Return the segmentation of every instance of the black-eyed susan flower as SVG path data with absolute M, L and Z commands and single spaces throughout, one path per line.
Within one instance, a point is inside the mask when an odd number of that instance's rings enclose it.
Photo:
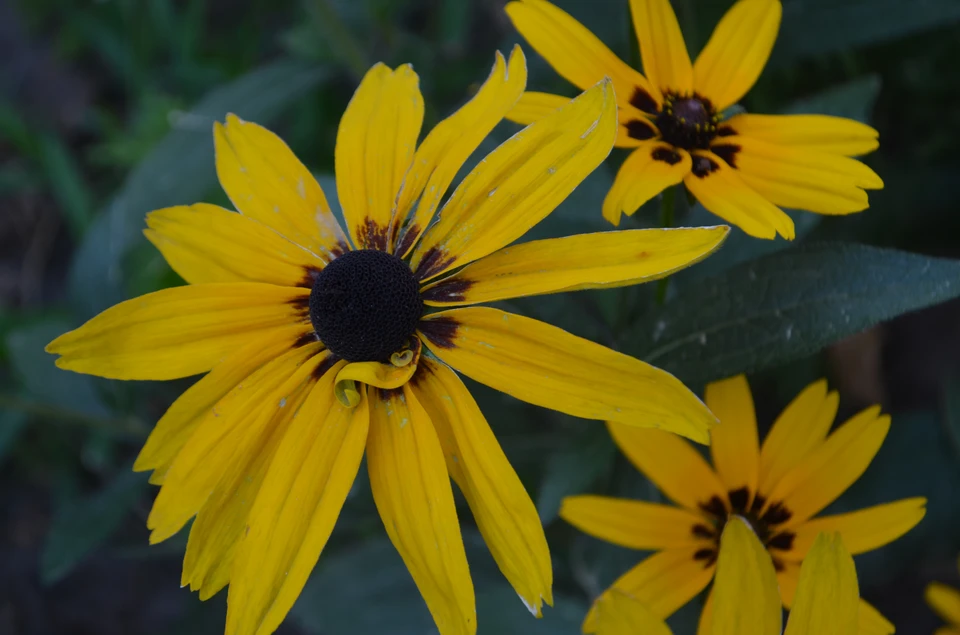
M 926 587 L 925 596 L 927 603 L 947 624 L 936 631 L 935 635 L 960 635 L 960 591 L 943 583 L 933 582 Z
M 773 561 L 747 520 L 734 515 L 724 528 L 719 552 L 712 612 L 708 622 L 701 623 L 700 635 L 782 635 L 858 635 L 859 588 L 854 563 L 838 534 L 819 533 L 801 566 L 795 604 L 790 614 L 786 629 L 782 631 L 782 608 Z M 673 635 L 667 625 L 638 600 L 617 589 L 599 599 L 597 610 L 597 635 Z
M 507 62 L 498 54 L 492 73 L 473 99 L 433 129 L 418 146 L 424 104 L 413 68 L 376 65 L 366 74 L 340 122 L 335 152 L 336 182 L 347 231 L 340 228 L 317 181 L 276 135 L 232 115 L 214 127 L 218 179 L 239 213 L 202 203 L 150 213 L 146 235 L 188 284 L 135 298 L 107 310 L 48 345 L 61 368 L 118 379 L 163 380 L 205 373 L 162 417 L 134 464 L 162 485 L 148 520 L 153 543 L 168 539 L 192 519 L 182 579 L 205 600 L 229 584 L 227 634 L 265 635 L 275 630 L 293 604 L 326 543 L 365 453 L 375 506 L 443 635 L 476 632 L 474 596 L 449 479 L 456 480 L 497 563 L 533 614 L 552 601 L 550 557 L 536 510 L 456 370 L 522 400 L 585 418 L 654 426 L 706 442 L 714 416 L 679 381 L 663 371 L 540 322 L 500 310 L 463 305 L 575 289 L 621 286 L 663 276 L 707 256 L 724 239 L 726 228 L 585 235 L 508 246 L 551 212 L 609 153 L 617 130 L 613 86 L 604 81 L 504 143 L 475 167 L 435 214 L 459 168 L 524 91 L 527 67 L 518 47 Z
M 661 618 L 667 617 L 708 586 L 715 573 L 720 537 L 729 518 L 737 515 L 747 520 L 772 557 L 784 607 L 792 606 L 799 577 L 800 564 L 819 532 L 839 532 L 851 554 L 865 553 L 893 541 L 917 524 L 925 514 L 925 498 L 906 499 L 844 514 L 813 518 L 861 476 L 881 446 L 890 426 L 890 416 L 882 415 L 878 406 L 865 409 L 829 434 L 838 406 L 837 393 L 828 393 L 825 381 L 814 382 L 799 394 L 778 418 L 760 446 L 752 397 L 745 377 L 739 376 L 708 385 L 705 402 L 722 423 L 711 430 L 713 469 L 692 446 L 674 435 L 608 422 L 608 428 L 622 451 L 676 506 L 592 496 L 577 496 L 564 499 L 560 514 L 565 520 L 591 535 L 630 548 L 658 551 L 619 578 L 612 587 L 639 599 Z M 863 633 L 893 633 L 893 626 L 865 601 L 859 610 Z M 588 614 L 583 631 L 596 632 L 595 612 Z
M 645 76 L 622 61 L 574 18 L 545 0 L 510 1 L 505 10 L 519 32 L 563 77 L 583 90 L 607 75 L 614 83 L 618 102 L 619 123 L 616 146 L 634 149 L 622 165 L 603 205 L 603 215 L 616 226 L 622 213 L 631 214 L 659 192 L 682 181 L 704 207 L 753 236 L 794 238 L 793 221 L 779 207 L 796 208 L 822 214 L 847 214 L 868 208 L 867 190 L 882 188 L 882 181 L 871 169 L 853 158 L 876 149 L 878 133 L 869 126 L 847 119 L 816 115 L 773 116 L 742 113 L 726 117 L 725 112 L 746 94 L 761 74 L 774 44 L 781 19 L 780 0 L 738 0 L 723 18 L 695 62 L 691 62 L 670 0 L 630 0 Z M 545 93 L 527 92 L 507 117 L 521 123 L 532 122 L 562 104 L 565 98 Z

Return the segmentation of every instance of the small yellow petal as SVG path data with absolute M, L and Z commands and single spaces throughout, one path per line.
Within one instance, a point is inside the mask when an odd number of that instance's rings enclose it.
M 675 148 L 659 140 L 643 141 L 627 158 L 619 169 L 612 186 L 603 201 L 602 212 L 605 219 L 615 226 L 619 225 L 622 213 L 632 215 L 645 203 L 664 190 L 681 182 L 691 169 L 691 155 L 684 150 Z
M 526 91 L 504 117 L 519 124 L 527 125 L 536 122 L 567 104 L 572 98 L 558 95 L 540 92 Z
M 954 625 L 960 626 L 960 591 L 950 586 L 935 582 L 928 585 L 925 591 L 925 598 L 928 605 L 945 621 Z
M 657 98 L 668 90 L 683 94 L 690 94 L 694 91 L 693 69 L 677 19 L 669 0 L 629 0 L 633 22 L 640 48 L 644 71 Z
M 718 417 L 720 424 L 711 430 L 711 451 L 714 467 L 729 491 L 747 488 L 747 509 L 757 491 L 759 456 L 759 447 L 756 416 L 752 396 L 745 376 L 739 376 L 712 383 L 706 387 L 705 400 L 707 407 Z
M 560 511 L 561 517 L 582 531 L 605 541 L 625 547 L 640 550 L 656 550 L 690 546 L 704 542 L 692 532 L 693 528 L 705 522 L 702 515 L 677 507 L 633 500 L 624 500 L 600 496 L 584 495 L 564 497 Z
M 851 119 L 825 115 L 808 114 L 786 115 L 767 115 L 743 113 L 734 116 L 724 121 L 722 126 L 732 129 L 737 135 L 779 145 L 795 147 L 809 151 L 847 156 L 861 156 L 874 150 L 879 146 L 877 130 L 867 125 Z
M 618 590 L 614 590 L 601 596 L 597 606 L 597 614 L 596 631 L 598 635 L 672 635 L 672 632 L 662 619 L 657 618 L 644 604 Z
M 858 631 L 859 595 L 857 576 L 853 560 L 850 554 L 844 547 L 839 535 L 820 534 L 805 559 L 801 568 L 799 585 L 784 635 L 805 635 L 813 633 L 820 635 L 856 635 Z
M 858 623 L 857 635 L 893 635 L 895 628 L 893 624 L 888 620 L 875 608 L 865 601 L 861 599 L 859 604 Z

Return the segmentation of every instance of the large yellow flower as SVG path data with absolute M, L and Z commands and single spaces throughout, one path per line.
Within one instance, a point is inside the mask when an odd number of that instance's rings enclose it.
M 578 496 L 565 498 L 560 513 L 564 519 L 591 535 L 630 548 L 658 551 L 618 579 L 612 587 L 637 598 L 661 618 L 667 617 L 705 588 L 714 576 L 720 536 L 730 516 L 746 518 L 773 558 L 784 607 L 792 606 L 802 561 L 819 532 L 838 532 L 852 554 L 867 552 L 893 541 L 917 524 L 925 514 L 925 498 L 913 498 L 837 515 L 812 518 L 844 492 L 867 469 L 889 430 L 890 420 L 876 405 L 859 413 L 828 435 L 838 407 L 837 393 L 828 393 L 824 380 L 810 385 L 783 411 L 760 447 L 752 397 L 745 377 L 739 376 L 708 385 L 705 402 L 722 423 L 711 430 L 713 470 L 695 449 L 675 435 L 607 422 L 615 441 L 631 462 L 680 507 L 596 496 Z M 865 601 L 859 611 L 863 633 L 893 633 L 893 626 Z M 584 624 L 584 632 L 595 632 L 595 611 L 590 612 Z
M 925 596 L 928 605 L 949 625 L 939 628 L 934 635 L 960 635 L 960 590 L 939 582 L 933 582 L 926 587 Z
M 782 612 L 774 565 L 770 556 L 746 520 L 734 515 L 724 528 L 719 553 L 715 586 L 716 592 L 709 624 L 701 628 L 702 635 L 782 635 L 857 635 L 859 588 L 854 563 L 838 534 L 819 534 L 801 566 L 795 604 L 790 614 L 786 629 L 782 631 Z M 599 601 L 597 613 L 597 635 L 673 635 L 668 626 L 642 603 L 620 591 L 613 591 Z
M 459 168 L 525 90 L 526 65 L 518 47 L 507 62 L 498 54 L 492 73 L 474 98 L 418 142 L 424 105 L 414 70 L 376 65 L 366 74 L 340 122 L 335 152 L 337 188 L 348 230 L 344 235 L 315 179 L 277 136 L 233 116 L 214 127 L 218 179 L 240 214 L 202 203 L 150 213 L 146 235 L 189 285 L 158 291 L 111 308 L 47 346 L 61 368 L 118 379 L 163 380 L 207 373 L 175 402 L 158 423 L 134 465 L 162 485 L 148 520 L 152 543 L 171 537 L 193 517 L 182 580 L 207 599 L 229 583 L 227 634 L 265 634 L 274 631 L 291 608 L 327 541 L 366 450 L 371 488 L 381 518 L 444 635 L 476 632 L 474 596 L 449 479 L 457 481 L 499 566 L 533 614 L 551 602 L 552 569 L 542 527 L 529 498 L 468 391 L 452 369 L 523 400 L 584 418 L 656 426 L 705 442 L 714 418 L 698 399 L 667 372 L 537 321 L 489 307 L 447 308 L 521 296 L 629 284 L 666 275 L 706 256 L 722 242 L 727 228 L 586 235 L 507 246 L 551 212 L 609 153 L 617 130 L 613 86 L 603 81 L 551 115 L 514 136 L 479 163 L 432 218 Z M 425 306 L 447 309 L 425 314 Z
M 768 116 L 743 113 L 725 118 L 724 111 L 738 102 L 756 82 L 773 48 L 781 18 L 780 0 L 738 0 L 723 18 L 694 64 L 691 60 L 669 0 L 630 0 L 630 5 L 646 77 L 627 65 L 570 15 L 544 0 L 510 1 L 506 9 L 517 30 L 563 77 L 583 89 L 608 75 L 615 86 L 619 110 L 617 146 L 635 149 L 622 165 L 603 205 L 604 217 L 618 225 L 622 213 L 631 214 L 663 189 L 682 182 L 704 207 L 753 236 L 772 239 L 776 234 L 793 239 L 794 223 L 778 206 L 801 209 L 822 214 L 847 214 L 868 208 L 867 189 L 882 188 L 882 181 L 870 168 L 852 158 L 877 148 L 877 131 L 853 120 L 817 115 Z M 553 94 L 527 92 L 507 118 L 523 123 L 537 120 L 566 100 Z

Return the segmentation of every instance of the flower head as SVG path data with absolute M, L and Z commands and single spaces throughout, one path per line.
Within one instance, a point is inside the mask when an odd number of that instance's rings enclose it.
M 534 615 L 551 600 L 552 573 L 548 549 L 536 510 L 456 370 L 520 399 L 580 417 L 662 427 L 705 443 L 714 417 L 679 381 L 663 371 L 535 320 L 496 309 L 461 305 L 576 289 L 619 286 L 661 277 L 709 255 L 724 239 L 726 228 L 585 235 L 509 246 L 550 212 L 609 154 L 616 131 L 616 111 L 611 83 L 601 82 L 559 110 L 517 134 L 482 160 L 438 209 L 457 171 L 524 91 L 527 67 L 518 47 L 506 61 L 499 53 L 491 74 L 474 98 L 417 142 L 423 117 L 423 102 L 413 68 L 374 66 L 363 79 L 340 122 L 335 152 L 336 182 L 347 230 L 341 230 L 317 181 L 275 134 L 231 115 L 214 129 L 218 178 L 239 213 L 204 204 L 159 210 L 148 215 L 146 235 L 188 284 L 125 301 L 48 344 L 61 368 L 118 379 L 163 380 L 205 373 L 161 418 L 135 463 L 162 486 L 148 520 L 152 543 L 168 539 L 193 517 L 182 580 L 206 599 L 229 584 L 227 634 L 265 635 L 276 629 L 298 596 L 332 531 L 365 452 L 373 496 L 387 533 L 400 552 L 443 635 L 476 632 L 474 596 L 449 478 L 457 481 L 500 568 Z
M 794 238 L 793 222 L 778 206 L 826 214 L 847 214 L 868 208 L 867 190 L 882 188 L 882 181 L 870 168 L 851 158 L 876 149 L 878 132 L 868 126 L 848 119 L 816 115 L 769 116 L 743 113 L 726 116 L 725 111 L 741 99 L 760 76 L 775 42 L 782 12 L 780 0 L 738 0 L 723 18 L 695 62 L 691 62 L 670 0 L 630 0 L 645 76 L 621 61 L 598 39 L 571 16 L 545 0 L 521 0 L 508 3 L 506 10 L 518 31 L 564 78 L 584 89 L 607 75 L 615 86 L 620 115 L 616 146 L 635 149 L 622 165 L 603 205 L 603 214 L 615 226 L 623 213 L 630 214 L 664 189 L 682 181 L 704 207 L 753 236 Z M 507 118 L 523 123 L 534 121 L 565 102 L 565 97 L 528 91 Z
M 867 552 L 893 541 L 917 524 L 925 514 L 925 498 L 912 498 L 840 515 L 813 517 L 843 493 L 867 469 L 889 430 L 890 418 L 880 414 L 879 406 L 866 409 L 828 434 L 839 404 L 836 393 L 828 393 L 824 380 L 810 385 L 783 411 L 760 447 L 752 397 L 745 378 L 740 376 L 708 385 L 705 402 L 722 422 L 711 430 L 713 469 L 690 444 L 670 434 L 608 422 L 608 426 L 621 451 L 678 506 L 579 495 L 565 499 L 560 516 L 587 533 L 625 547 L 658 551 L 619 578 L 612 587 L 637 598 L 659 617 L 666 618 L 706 587 L 714 576 L 724 528 L 733 517 L 746 521 L 773 559 L 783 606 L 792 607 L 800 573 L 800 564 L 820 532 L 838 532 L 852 554 Z M 863 602 L 859 615 L 865 633 L 893 633 L 893 627 L 874 609 Z M 584 632 L 596 631 L 596 616 L 593 610 L 584 623 Z
M 937 635 L 955 635 L 960 634 L 960 591 L 943 583 L 933 582 L 927 586 L 925 593 L 927 603 L 948 625 L 937 630 Z

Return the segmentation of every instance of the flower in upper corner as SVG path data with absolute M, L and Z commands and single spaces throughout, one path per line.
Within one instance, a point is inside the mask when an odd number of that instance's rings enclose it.
M 509 245 L 551 212 L 609 154 L 616 132 L 616 108 L 611 84 L 606 80 L 502 144 L 474 168 L 437 211 L 457 171 L 524 91 L 527 65 L 518 47 L 506 62 L 501 54 L 477 95 L 417 143 L 425 107 L 413 68 L 376 65 L 366 74 L 340 121 L 335 151 L 336 185 L 348 231 L 341 230 L 317 181 L 275 134 L 232 116 L 213 126 L 219 182 L 240 213 L 205 204 L 159 210 L 148 215 L 146 235 L 187 283 L 118 304 L 47 345 L 61 368 L 118 379 L 163 380 L 205 373 L 162 417 L 134 464 L 161 487 L 148 520 L 153 543 L 172 537 L 193 517 L 181 580 L 206 599 L 228 585 L 227 635 L 267 635 L 275 630 L 294 603 L 332 530 L 365 453 L 376 508 L 443 635 L 475 633 L 475 599 L 449 480 L 456 480 L 501 571 L 534 615 L 553 600 L 550 556 L 536 509 L 456 371 L 523 400 L 580 417 L 664 428 L 705 443 L 715 418 L 673 375 L 538 321 L 476 303 L 586 288 L 614 287 L 659 278 L 704 258 L 720 245 L 728 228 L 602 233 Z
M 933 582 L 926 587 L 925 596 L 927 603 L 948 625 L 937 630 L 935 635 L 960 635 L 960 591 L 943 583 Z
M 734 515 L 724 528 L 719 551 L 712 614 L 708 625 L 700 628 L 701 635 L 781 635 L 782 619 L 781 603 L 773 561 L 747 520 Z M 820 533 L 816 538 L 800 569 L 796 600 L 783 635 L 858 635 L 859 587 L 854 563 L 839 534 Z M 647 606 L 621 591 L 616 590 L 601 597 L 597 609 L 597 635 L 672 635 L 670 629 Z
M 669 0 L 630 0 L 630 6 L 646 77 L 623 62 L 574 18 L 545 0 L 511 1 L 505 9 L 518 31 L 565 79 L 584 89 L 605 76 L 612 78 L 618 100 L 619 122 L 616 146 L 635 149 L 623 163 L 603 204 L 603 215 L 614 225 L 666 188 L 682 182 L 705 208 L 755 237 L 794 239 L 793 221 L 779 207 L 795 208 L 828 215 L 856 213 L 869 207 L 866 190 L 882 188 L 883 182 L 869 167 L 850 157 L 866 154 L 879 146 L 875 129 L 849 119 L 817 115 L 790 115 L 724 114 L 746 94 L 762 72 L 776 39 L 782 12 L 780 0 L 738 0 L 720 22 L 706 46 L 692 64 Z M 534 121 L 562 104 L 567 98 L 528 91 L 506 118 L 522 123 Z
M 819 532 L 838 532 L 851 553 L 860 554 L 881 547 L 906 533 L 925 516 L 925 498 L 910 498 L 849 513 L 813 518 L 861 476 L 881 446 L 890 426 L 890 416 L 882 415 L 878 406 L 865 409 L 829 434 L 838 406 L 837 393 L 828 393 L 825 380 L 812 383 L 787 406 L 760 446 L 752 396 L 745 377 L 740 376 L 707 385 L 706 403 L 721 423 L 710 431 L 713 469 L 692 446 L 674 435 L 608 421 L 608 428 L 620 449 L 676 506 L 595 496 L 575 496 L 564 499 L 560 514 L 567 521 L 591 535 L 628 548 L 658 551 L 616 580 L 611 588 L 634 596 L 658 616 L 665 619 L 706 587 L 714 576 L 721 535 L 729 519 L 738 516 L 746 520 L 773 558 L 783 606 L 792 607 L 800 572 L 800 564 Z M 893 626 L 870 605 L 862 601 L 859 614 L 862 633 L 893 634 Z M 596 632 L 595 610 L 590 612 L 583 626 L 586 633 Z M 710 598 L 701 618 L 701 634 L 709 612 Z

